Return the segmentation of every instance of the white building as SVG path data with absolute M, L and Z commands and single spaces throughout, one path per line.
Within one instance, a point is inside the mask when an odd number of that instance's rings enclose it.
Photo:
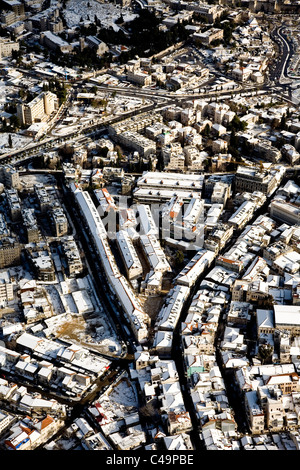
M 124 276 L 122 276 L 119 270 L 107 239 L 107 234 L 105 228 L 97 210 L 88 192 L 79 190 L 72 184 L 72 189 L 81 211 L 81 214 L 87 225 L 93 242 L 100 258 L 100 261 L 112 293 L 115 297 L 131 326 L 132 330 L 138 341 L 142 342 L 147 340 L 149 320 L 148 316 L 143 310 L 136 296 Z
M 190 290 L 188 286 L 183 286 L 177 285 L 170 291 L 165 301 L 163 306 L 158 314 L 156 321 L 156 328 L 159 330 L 170 331 L 174 331 L 180 317 L 181 312 L 189 294 Z
M 121 230 L 116 233 L 117 244 L 122 257 L 123 262 L 125 266 L 128 278 L 130 280 L 136 279 L 142 276 L 143 272 L 143 269 L 135 248 L 131 239 L 127 231 L 125 230 Z
M 300 207 L 294 204 L 284 201 L 278 200 L 274 199 L 276 200 L 271 201 L 270 208 L 270 215 L 276 219 L 278 219 L 283 222 L 287 223 L 291 225 L 300 225 Z
M 176 278 L 176 283 L 181 285 L 185 285 L 191 287 L 194 285 L 198 278 L 204 271 L 204 270 L 210 266 L 215 257 L 215 253 L 209 250 L 200 249 L 196 254 L 187 264 L 179 274 Z
M 151 270 L 155 271 L 159 271 L 163 273 L 167 272 L 171 272 L 171 267 L 167 260 L 164 252 L 161 246 L 159 240 L 155 236 L 151 235 L 141 235 L 140 237 L 141 245 L 146 256 Z

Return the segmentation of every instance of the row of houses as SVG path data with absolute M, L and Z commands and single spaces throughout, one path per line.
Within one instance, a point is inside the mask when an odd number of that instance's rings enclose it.
M 45 386 L 55 393 L 67 395 L 71 398 L 76 399 L 82 395 L 93 382 L 97 378 L 106 374 L 110 366 L 110 361 L 104 358 L 98 356 L 79 346 L 71 345 L 62 345 L 54 340 L 44 338 L 40 338 L 29 332 L 21 332 L 6 336 L 6 340 L 12 347 L 12 341 L 15 349 L 9 349 L 5 346 L 1 346 L 1 370 L 5 373 L 12 373 L 42 388 Z
M 91 198 L 88 192 L 78 189 L 72 183 L 72 190 L 82 216 L 85 221 L 86 227 L 99 256 L 107 280 L 112 293 L 116 298 L 120 305 L 125 316 L 131 327 L 135 337 L 140 342 L 146 341 L 149 322 L 149 317 L 143 310 L 137 297 L 128 281 L 120 272 L 108 241 L 108 236 L 104 225 L 94 203 Z

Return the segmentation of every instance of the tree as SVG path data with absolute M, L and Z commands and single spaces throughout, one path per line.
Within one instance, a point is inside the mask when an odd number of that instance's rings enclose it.
M 286 128 L 286 116 L 287 115 L 283 114 L 281 119 L 279 127 L 281 130 L 285 130 Z
M 235 130 L 236 132 L 245 130 L 247 126 L 247 124 L 245 121 L 241 121 L 239 117 L 236 114 L 228 126 L 228 130 Z
M 161 419 L 160 412 L 153 401 L 151 401 L 146 404 L 139 409 L 140 414 L 142 419 L 148 422 L 155 424 L 159 423 Z
M 274 348 L 268 342 L 267 344 L 263 344 L 259 346 L 258 355 L 263 364 L 271 364 L 272 362 L 272 357 Z
M 181 267 L 183 265 L 184 261 L 184 255 L 182 251 L 178 250 L 177 251 L 175 255 L 175 263 L 177 267 Z

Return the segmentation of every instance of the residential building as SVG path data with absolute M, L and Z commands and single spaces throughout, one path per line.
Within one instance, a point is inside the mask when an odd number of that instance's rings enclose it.
M 40 233 L 36 217 L 34 211 L 34 209 L 30 208 L 23 208 L 22 213 L 23 223 L 25 227 L 27 238 L 27 243 L 36 242 L 40 241 Z
M 0 269 L 3 268 L 20 264 L 21 258 L 21 252 L 22 246 L 16 238 L 10 237 L 5 237 L 0 240 Z
M 54 93 L 47 91 L 49 92 L 42 92 L 30 102 L 26 104 L 17 104 L 17 115 L 21 123 L 25 125 L 31 125 L 37 122 L 42 122 L 47 120 L 49 116 L 53 113 L 58 106 L 58 102 L 57 97 Z
M 14 222 L 20 219 L 21 217 L 21 202 L 17 190 L 12 188 L 13 189 L 6 189 L 5 192 L 8 204 L 11 220 Z
M 245 393 L 244 398 L 245 396 L 245 408 L 247 416 L 247 420 L 251 430 L 252 434 L 260 434 L 264 432 L 265 422 L 265 415 L 263 410 L 259 402 L 257 393 L 254 389 L 253 391 L 249 391 Z
M 139 220 L 140 228 L 140 232 L 141 234 L 159 236 L 159 229 L 158 227 L 159 221 L 156 222 L 156 214 L 153 214 L 151 210 L 151 206 L 146 204 L 137 204 L 136 207 L 137 212 L 136 215 L 138 222 Z
M 200 249 L 196 254 L 187 264 L 178 275 L 176 278 L 176 283 L 180 285 L 185 285 L 191 288 L 195 284 L 198 278 L 211 264 L 215 258 L 215 254 L 210 250 Z
M 62 236 L 67 235 L 68 231 L 68 221 L 65 213 L 62 207 L 56 207 L 51 210 L 50 216 L 51 224 L 53 230 L 54 236 L 58 237 Z
M 272 194 L 279 185 L 281 180 L 284 173 L 284 169 L 277 168 L 269 171 L 267 170 L 261 171 L 253 167 L 253 168 L 245 166 L 238 166 L 236 174 L 235 185 L 236 183 L 236 191 L 239 192 L 247 191 L 251 192 L 258 191 L 268 196 Z
M 26 252 L 28 256 L 33 269 L 38 280 L 51 282 L 56 279 L 54 263 L 53 262 L 47 242 L 41 242 L 29 243 L 25 245 Z
M 141 277 L 143 273 L 143 268 L 138 256 L 136 250 L 130 237 L 126 230 L 121 230 L 117 232 L 116 237 L 118 247 L 125 267 L 128 279 L 131 280 L 136 279 Z
M 13 284 L 9 275 L 7 272 L 3 272 L 1 273 L 0 274 L 0 304 L 6 303 L 8 301 L 14 300 Z
M 0 171 L 0 180 L 7 188 L 19 190 L 21 188 L 19 172 L 14 166 L 10 165 L 2 165 Z
M 171 272 L 171 267 L 162 248 L 158 239 L 153 235 L 140 235 L 140 243 L 150 267 L 150 270 L 163 272 L 161 273 Z
M 64 259 L 66 262 L 68 275 L 71 277 L 82 272 L 83 266 L 80 253 L 77 245 L 75 240 L 74 240 L 73 236 L 65 236 L 60 239 Z
M 14 51 L 19 51 L 20 46 L 18 41 L 10 41 L 2 39 L 0 41 L 0 60 L 2 57 L 6 57 L 11 56 L 13 50 Z M 14 14 L 15 13 L 11 12 L 6 15 L 6 21 L 8 18 L 8 16 L 14 16 Z M 1 15 L 1 22 L 3 22 L 2 19 L 3 15 Z
M 183 286 L 177 285 L 170 291 L 165 301 L 163 306 L 159 312 L 155 322 L 155 329 L 159 330 L 170 331 L 174 331 L 175 328 L 179 320 L 181 312 L 183 308 L 189 294 L 190 290 L 188 286 Z
M 246 201 L 241 204 L 241 205 L 228 220 L 228 224 L 232 225 L 234 229 L 238 230 L 244 227 L 246 224 L 252 217 L 256 209 L 256 205 L 251 201 Z
M 270 216 L 276 219 L 291 225 L 300 225 L 300 206 L 290 202 L 273 199 L 270 204 Z

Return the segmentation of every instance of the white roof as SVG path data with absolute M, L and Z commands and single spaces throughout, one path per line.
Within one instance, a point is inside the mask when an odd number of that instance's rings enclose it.
M 194 284 L 194 283 L 198 277 L 203 271 L 212 261 L 216 255 L 212 251 L 208 250 L 204 250 L 200 249 L 192 259 L 183 269 L 179 274 L 177 278 L 178 283 L 190 286 Z
M 127 231 L 125 230 L 121 230 L 117 232 L 116 236 L 117 242 L 123 256 L 127 269 L 134 268 L 138 268 L 142 270 L 142 266 L 134 246 L 132 241 Z
M 290 305 L 274 305 L 274 309 L 275 323 L 276 326 L 282 325 L 293 326 L 300 326 L 300 306 Z

